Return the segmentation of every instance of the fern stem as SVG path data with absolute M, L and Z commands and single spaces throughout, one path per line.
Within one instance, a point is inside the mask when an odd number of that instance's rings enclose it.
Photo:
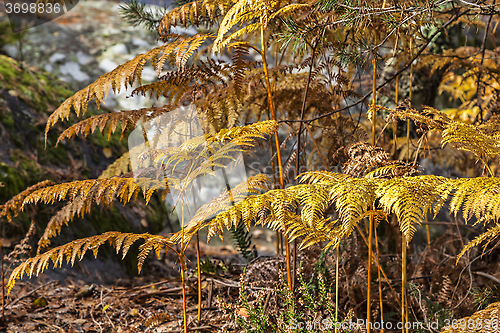
M 410 121 L 408 118 L 407 123 L 407 156 L 406 161 L 408 164 L 410 157 Z M 411 107 L 412 95 L 412 91 L 413 71 L 413 61 L 410 66 L 409 93 L 409 97 L 410 105 Z M 412 44 L 412 40 L 410 37 L 410 46 L 409 44 L 410 52 L 410 58 L 412 55 L 413 46 Z
M 187 310 L 186 295 L 185 272 L 184 249 L 185 251 L 184 240 L 184 234 L 185 236 L 184 227 L 184 205 L 182 205 L 181 212 L 181 221 L 182 225 L 181 236 L 181 250 L 180 254 L 181 274 L 182 289 L 183 303 L 183 321 L 184 333 L 187 333 Z
M 337 327 L 336 323 L 338 322 L 338 312 L 339 292 L 339 245 L 337 245 L 336 248 L 336 262 L 335 281 L 336 285 L 335 288 L 336 292 L 335 299 L 335 333 L 337 333 Z
M 494 177 L 494 173 L 493 172 L 485 160 L 486 159 L 482 159 L 484 165 L 488 171 L 488 172 L 490 176 L 490 177 Z
M 374 231 L 373 214 L 374 213 L 370 212 L 369 219 L 369 237 L 368 252 L 367 293 L 367 332 L 370 333 L 371 329 L 371 278 L 372 274 L 373 232 Z M 376 142 L 376 111 L 377 87 L 376 83 L 377 71 L 376 56 L 375 58 L 376 50 L 375 46 L 377 43 L 377 34 L 375 33 L 374 45 L 373 54 L 373 67 L 372 92 L 373 96 L 372 107 L 372 145 L 375 146 Z M 371 210 L 373 210 L 373 204 L 371 204 Z M 378 253 L 378 247 L 377 250 Z
M 429 246 L 431 242 L 430 237 L 430 229 L 429 224 L 427 224 L 425 226 L 426 228 L 427 242 Z M 428 219 L 426 214 L 426 222 L 428 222 Z
M 376 49 L 374 46 L 373 53 L 373 68 L 372 89 L 372 108 L 373 106 L 372 113 L 372 145 L 374 146 L 376 143 L 376 132 L 376 108 L 375 110 L 377 95 L 376 97 L 377 89 L 376 81 L 377 73 L 377 67 L 375 53 L 376 55 Z M 375 33 L 375 39 L 374 43 L 376 46 L 377 42 L 377 36 Z
M 261 15 L 260 20 L 261 44 L 261 51 L 267 91 L 270 112 L 273 120 L 277 120 L 273 101 L 272 96 L 267 63 L 266 58 L 266 43 L 264 31 L 263 19 Z M 286 248 L 287 281 L 289 290 L 292 290 L 291 272 L 290 257 L 290 250 L 288 237 L 287 233 L 287 229 L 286 225 L 283 225 L 284 231 L 284 241 Z M 277 160 L 280 178 L 280 185 L 283 190 L 285 188 L 284 183 L 284 178 L 280 145 L 279 143 L 278 130 L 276 130 L 274 134 L 276 147 L 277 151 Z
M 397 125 L 398 120 L 395 116 L 393 119 L 393 140 L 394 142 L 393 159 L 396 159 L 397 149 Z M 397 109 L 397 107 L 399 103 L 399 74 L 396 78 L 395 85 L 395 106 Z
M 202 321 L 201 320 L 201 304 L 202 300 L 201 283 L 200 254 L 199 233 L 200 232 L 196 231 L 196 250 L 197 256 L 198 286 L 198 306 L 197 304 L 198 310 L 198 322 Z M 194 207 L 194 210 L 197 211 L 196 198 L 195 194 L 194 187 L 191 187 L 192 194 Z
M 387 276 L 385 272 L 381 266 L 380 267 L 380 263 L 376 257 L 375 256 L 374 260 L 377 266 L 379 266 L 381 270 L 381 272 L 393 295 L 394 298 L 398 304 L 398 306 L 401 306 L 401 304 L 399 300 L 395 291 L 390 283 L 390 281 Z M 360 225 L 355 225 L 356 229 L 361 236 L 365 244 L 368 246 L 368 242 L 365 236 L 359 226 Z
M 402 295 L 401 299 L 402 305 L 401 309 L 402 317 L 402 324 L 403 322 L 402 331 L 404 333 L 408 331 L 405 328 L 408 316 L 407 305 L 406 291 L 407 275 L 406 269 L 407 267 L 407 243 L 406 236 L 407 235 L 403 234 L 402 239 Z
M 383 304 L 382 289 L 381 272 L 381 268 L 379 264 L 378 266 L 378 278 L 379 296 L 380 310 L 381 318 L 381 322 L 384 322 Z M 375 227 L 374 232 L 376 248 L 376 256 L 379 261 L 380 259 L 379 245 L 378 242 L 377 229 Z M 385 332 L 385 328 L 381 328 L 381 333 Z
M 202 321 L 201 320 L 201 306 L 202 298 L 201 283 L 200 254 L 199 233 L 197 230 L 196 235 L 196 246 L 197 260 L 198 280 L 198 322 Z
M 373 255 L 372 257 L 373 249 L 373 215 L 370 211 L 369 219 L 369 223 L 368 256 L 368 261 L 367 284 L 367 332 L 370 333 L 371 329 L 371 281 L 372 265 Z M 373 210 L 373 205 L 371 205 L 371 210 Z

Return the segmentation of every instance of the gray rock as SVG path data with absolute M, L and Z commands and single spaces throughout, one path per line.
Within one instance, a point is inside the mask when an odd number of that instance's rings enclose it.
M 89 80 L 89 76 L 85 73 L 80 70 L 80 68 L 79 64 L 72 61 L 70 61 L 66 63 L 59 67 L 61 74 L 65 75 L 69 75 L 75 80 L 80 82 Z
M 52 63 L 56 63 L 66 58 L 66 55 L 62 53 L 54 53 L 51 57 L 50 55 L 49 61 Z
M 82 65 L 86 65 L 93 61 L 94 59 L 94 58 L 87 54 L 81 51 L 78 51 L 76 55 L 78 62 Z

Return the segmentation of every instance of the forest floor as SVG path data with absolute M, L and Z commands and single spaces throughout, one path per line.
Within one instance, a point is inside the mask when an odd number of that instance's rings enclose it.
M 111 281 L 106 275 L 106 269 L 102 267 L 89 273 L 88 262 L 83 265 L 76 264 L 74 269 L 69 269 L 61 281 L 52 271 L 47 271 L 36 278 L 17 282 L 5 305 L 4 321 L 0 323 L 0 331 L 16 333 L 31 332 L 181 332 L 183 310 L 181 281 L 175 265 L 175 256 L 168 254 L 160 260 L 150 260 L 146 267 L 147 274 Z M 187 291 L 187 299 L 189 322 L 189 328 L 198 332 L 214 332 L 219 328 L 212 324 L 219 311 L 215 304 L 217 293 L 217 284 L 228 285 L 224 286 L 226 295 L 238 296 L 238 278 L 241 268 L 231 265 L 223 265 L 228 268 L 227 272 L 216 276 L 207 272 L 202 275 L 203 299 L 202 323 L 197 323 L 197 281 L 196 272 L 192 269 L 188 272 Z M 238 262 L 238 255 L 227 248 L 203 246 L 204 253 L 220 258 L 216 262 Z M 190 266 L 196 263 L 194 250 L 189 250 L 186 254 L 190 261 Z
M 16 284 L 6 303 L 4 322 L 0 331 L 16 333 L 25 332 L 182 332 L 182 290 L 177 257 L 171 252 L 157 260 L 147 260 L 145 275 L 112 280 L 106 279 L 106 268 L 92 271 L 93 280 L 83 279 L 83 273 L 88 274 L 88 268 L 76 266 L 77 273 L 64 273 L 64 280 L 57 279 L 47 271 L 35 280 L 22 280 Z M 442 329 L 446 319 L 465 317 L 500 299 L 500 295 L 497 287 L 500 270 L 497 260 L 498 250 L 483 257 L 477 251 L 455 264 L 462 240 L 459 235 L 447 232 L 421 251 L 409 254 L 409 304 L 412 318 L 416 321 L 439 322 Z M 227 247 L 201 245 L 202 254 L 211 258 L 210 263 L 202 259 L 202 301 L 201 322 L 197 321 L 197 294 L 196 253 L 193 246 L 188 249 L 187 311 L 189 319 L 189 332 L 222 332 L 224 328 L 237 332 L 246 332 L 235 325 L 235 318 L 246 319 L 250 317 L 248 310 L 258 309 L 263 303 L 248 301 L 249 308 L 241 304 L 241 284 L 243 280 L 247 291 L 247 300 L 267 299 L 264 312 L 274 321 L 282 315 L 284 307 L 278 292 L 283 274 L 277 271 L 276 267 L 284 264 L 284 257 L 259 257 L 244 265 L 235 252 Z M 340 287 L 339 308 L 340 318 L 345 319 L 350 314 L 353 321 L 366 316 L 366 257 L 362 242 L 355 231 L 340 257 Z M 385 320 L 398 321 L 397 306 L 401 288 L 400 257 L 381 254 L 380 263 L 389 280 L 382 279 L 381 289 L 383 294 Z M 330 285 L 334 284 L 331 273 L 335 257 L 330 254 L 322 256 L 318 247 L 303 252 L 298 256 L 303 268 L 299 271 L 305 280 L 316 274 L 319 266 Z M 302 284 L 295 294 L 298 313 L 308 319 L 318 315 L 307 311 Z M 380 316 L 377 273 L 375 269 L 372 281 L 372 306 L 374 319 Z M 320 316 L 328 314 L 321 309 Z

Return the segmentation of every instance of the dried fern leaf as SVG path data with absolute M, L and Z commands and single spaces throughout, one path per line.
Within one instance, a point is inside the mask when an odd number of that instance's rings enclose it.
M 500 140 L 495 136 L 486 134 L 477 126 L 459 122 L 451 122 L 442 133 L 442 145 L 452 143 L 457 149 L 461 150 L 470 151 L 483 160 L 495 157 L 500 154 Z
M 171 110 L 171 109 L 165 106 L 161 107 L 144 108 L 137 110 L 114 112 L 93 116 L 77 123 L 71 126 L 61 133 L 56 143 L 56 148 L 59 142 L 67 138 L 69 139 L 75 136 L 83 134 L 85 137 L 90 133 L 94 133 L 97 128 L 104 135 L 105 128 L 108 127 L 108 139 L 116 130 L 119 123 L 121 127 L 121 139 L 129 129 L 134 128 L 139 120 L 145 122 L 153 118 L 161 115 Z
M 165 322 L 172 320 L 172 316 L 170 314 L 166 313 L 160 313 L 156 314 L 153 314 L 148 317 L 144 322 L 143 324 L 144 326 L 149 328 L 153 328 L 160 325 Z
M 131 245 L 141 239 L 146 241 L 141 245 L 138 265 L 139 273 L 145 258 L 151 249 L 155 249 L 157 255 L 164 246 L 168 251 L 174 243 L 168 239 L 158 235 L 126 233 L 122 233 L 114 231 L 110 231 L 103 234 L 77 240 L 50 250 L 27 260 L 13 270 L 8 282 L 7 288 L 10 293 L 17 279 L 22 279 L 25 274 L 31 278 L 34 274 L 37 276 L 49 267 L 49 261 L 53 261 L 53 267 L 62 266 L 65 258 L 67 264 L 74 265 L 75 259 L 82 260 L 87 250 L 91 250 L 96 258 L 100 246 L 107 242 L 115 248 L 117 254 L 122 252 L 122 258 L 124 258 L 128 252 Z
M 490 333 L 498 332 L 500 320 L 500 302 L 496 302 L 491 304 L 485 309 L 476 312 L 469 317 L 465 317 L 457 320 L 458 321 L 451 321 L 455 324 L 444 328 L 440 333 L 475 333 L 473 332 L 481 333 L 492 332 Z
M 457 264 L 461 257 L 468 251 L 474 247 L 478 246 L 484 242 L 486 242 L 486 243 L 483 247 L 483 253 L 489 244 L 489 243 L 500 235 L 500 224 L 497 223 L 495 226 L 489 229 L 485 232 L 475 238 L 466 245 L 458 255 L 456 260 Z
M 21 209 L 22 204 L 25 198 L 35 191 L 40 189 L 54 184 L 55 183 L 49 180 L 44 180 L 26 189 L 20 193 L 16 195 L 1 206 L 3 208 L 0 212 L 0 217 L 5 216 L 9 222 L 15 217 L 16 217 Z
M 105 169 L 99 177 L 99 179 L 103 179 L 108 178 L 119 176 L 125 174 L 131 170 L 130 152 L 127 152 L 117 159 L 110 165 Z
M 60 231 L 63 225 L 67 226 L 70 221 L 72 221 L 75 215 L 82 216 L 85 210 L 88 214 L 90 211 L 91 205 L 87 205 L 85 208 L 85 202 L 81 196 L 79 196 L 74 200 L 70 202 L 55 214 L 50 220 L 45 229 L 44 233 L 38 242 L 38 246 L 37 253 L 40 253 L 41 249 L 50 245 L 50 238 L 55 237 L 60 234 Z
M 416 230 L 415 224 L 420 224 L 425 218 L 433 203 L 440 197 L 441 193 L 439 190 L 440 186 L 448 183 L 448 179 L 443 177 L 428 175 L 411 177 L 397 178 L 384 181 L 380 183 L 377 189 L 377 195 L 384 210 L 388 213 L 395 213 L 399 221 L 401 231 L 409 242 L 412 238 Z
M 270 179 L 265 174 L 258 174 L 258 175 L 250 177 L 244 182 L 229 190 L 230 191 L 225 190 L 217 197 L 208 203 L 200 207 L 185 228 L 186 240 L 193 236 L 198 231 L 206 227 L 213 228 L 215 221 L 211 218 L 224 212 L 236 205 L 248 199 L 247 195 L 258 193 L 262 190 L 267 190 L 270 182 Z M 180 232 L 177 232 L 172 238 L 172 240 L 179 240 L 182 236 Z M 226 226 L 228 230 L 235 225 L 231 223 Z M 209 239 L 216 233 L 212 230 L 208 238 Z M 251 221 L 245 224 L 248 228 L 251 222 Z M 218 231 L 223 231 L 224 227 L 222 229 L 218 229 Z M 249 197 L 253 198 L 254 196 Z
M 95 179 L 75 181 L 51 186 L 36 190 L 27 196 L 22 203 L 21 210 L 27 204 L 35 204 L 42 202 L 45 204 L 52 204 L 56 202 L 65 200 L 74 201 L 80 196 L 83 198 L 85 207 L 94 204 L 110 205 L 118 197 L 122 203 L 126 203 L 137 196 L 142 188 L 147 203 L 153 192 L 158 189 L 166 186 L 165 182 L 146 178 L 139 179 L 133 178 L 127 178 L 115 177 L 107 179 Z
M 98 107 L 103 103 L 108 93 L 110 86 L 114 93 L 119 93 L 123 84 L 126 89 L 132 86 L 136 81 L 141 85 L 141 76 L 148 59 L 159 73 L 160 72 L 168 56 L 185 47 L 187 43 L 192 43 L 193 39 L 178 36 L 175 40 L 166 44 L 153 49 L 137 56 L 131 60 L 119 66 L 110 72 L 99 77 L 96 81 L 63 102 L 50 116 L 47 122 L 45 133 L 45 139 L 47 139 L 48 130 L 58 121 L 62 119 L 69 119 L 70 110 L 73 106 L 77 116 L 85 113 L 89 102 L 94 98 Z M 199 35 L 198 38 L 202 38 L 210 35 Z

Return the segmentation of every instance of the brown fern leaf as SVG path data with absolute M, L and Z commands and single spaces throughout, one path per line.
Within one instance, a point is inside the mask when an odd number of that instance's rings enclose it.
M 80 196 L 70 202 L 55 214 L 50 220 L 45 229 L 44 233 L 40 239 L 38 245 L 37 254 L 39 254 L 42 248 L 47 247 L 50 243 L 50 238 L 55 237 L 60 234 L 60 231 L 63 225 L 67 226 L 70 221 L 72 221 L 75 215 L 83 216 L 84 212 L 90 213 L 91 204 L 85 207 L 85 202 L 81 196 Z
M 35 191 L 40 189 L 54 184 L 55 183 L 49 180 L 45 180 L 38 183 L 26 189 L 12 198 L 2 205 L 2 209 L 0 212 L 0 217 L 5 215 L 9 223 L 12 219 L 12 218 L 16 217 L 21 209 L 22 203 L 25 198 Z
M 195 215 L 185 228 L 185 241 L 189 239 L 198 231 L 206 227 L 210 228 L 208 238 L 209 239 L 219 232 L 219 235 L 223 234 L 224 227 L 224 223 L 219 224 L 219 221 L 214 221 L 213 217 L 224 213 L 228 210 L 234 208 L 239 211 L 239 206 L 245 206 L 245 201 L 252 200 L 259 200 L 253 196 L 248 197 L 248 195 L 258 193 L 262 190 L 267 190 L 270 182 L 267 175 L 259 174 L 248 179 L 229 191 L 225 190 L 215 199 L 199 208 Z M 256 221 L 258 214 L 247 211 L 245 212 L 246 220 L 244 220 L 248 228 L 251 223 Z M 172 236 L 172 240 L 178 240 L 182 238 L 181 231 Z M 257 205 L 252 207 L 255 210 L 267 210 L 266 206 L 260 209 Z M 226 222 L 229 230 L 231 228 L 233 221 Z M 261 201 L 266 201 L 263 198 Z
M 84 199 L 83 207 L 89 207 L 93 204 L 112 205 L 113 201 L 118 197 L 122 203 L 126 203 L 137 196 L 142 187 L 146 201 L 148 202 L 153 192 L 160 188 L 165 187 L 165 182 L 144 178 L 139 179 L 131 178 L 114 177 L 107 179 L 95 179 L 75 181 L 51 186 L 36 190 L 28 195 L 24 200 L 21 207 L 22 210 L 26 204 L 36 204 L 39 202 L 46 204 L 52 204 L 58 201 L 67 200 L 74 201 L 80 196 Z
M 249 55 L 248 47 L 249 49 L 248 43 L 242 42 L 231 43 L 230 47 L 233 53 L 232 55 L 232 59 L 234 71 L 233 79 L 236 92 L 240 97 L 243 89 L 243 84 L 245 75 L 244 74 L 248 67 L 249 61 L 245 58 Z
M 440 187 L 448 183 L 448 179 L 443 177 L 427 175 L 421 176 L 396 178 L 383 181 L 378 185 L 376 193 L 384 210 L 388 213 L 395 213 L 399 221 L 401 232 L 405 235 L 408 242 L 411 240 L 416 230 L 415 224 L 420 224 L 425 218 L 432 205 L 441 195 Z
M 172 316 L 170 314 L 166 313 L 159 313 L 157 314 L 153 314 L 148 317 L 144 322 L 143 325 L 149 328 L 153 328 L 160 325 L 165 322 L 172 320 Z
M 500 141 L 497 135 L 489 135 L 485 133 L 477 126 L 459 122 L 451 122 L 442 133 L 442 144 L 452 143 L 457 149 L 462 150 L 470 151 L 483 160 L 490 159 L 500 154 Z
M 137 56 L 131 60 L 119 66 L 110 72 L 99 77 L 96 81 L 66 100 L 52 113 L 47 122 L 45 133 L 45 139 L 49 129 L 60 119 L 69 118 L 71 108 L 74 107 L 77 116 L 85 113 L 89 102 L 94 98 L 98 108 L 107 96 L 109 87 L 111 87 L 114 93 L 119 93 L 123 83 L 126 89 L 137 81 L 140 85 L 142 72 L 149 59 L 159 73 L 168 57 L 179 49 L 184 47 L 186 41 L 186 37 L 177 36 L 175 40 L 167 44 L 155 48 Z M 186 42 L 190 43 L 193 41 L 188 38 Z
M 499 236 L 500 236 L 500 225 L 499 223 L 495 223 L 496 225 L 480 235 L 475 238 L 466 245 L 458 255 L 456 261 L 457 265 L 461 257 L 468 251 L 484 242 L 486 242 L 487 243 L 483 245 L 483 252 L 484 252 L 491 241 L 492 241 Z
M 110 165 L 105 169 L 99 177 L 99 179 L 109 178 L 123 175 L 130 171 L 131 169 L 130 152 L 127 152 L 117 159 Z
M 157 29 L 160 36 L 163 39 L 169 38 L 170 27 L 180 25 L 187 27 L 189 23 L 197 27 L 202 23 L 208 23 L 214 20 L 219 15 L 224 15 L 227 9 L 232 2 L 227 0 L 203 0 L 199 1 L 194 1 L 175 8 L 168 12 L 161 20 Z
M 500 302 L 496 302 L 491 304 L 485 309 L 476 312 L 469 317 L 465 317 L 457 320 L 457 322 L 453 321 L 454 325 L 449 325 L 442 330 L 441 333 L 473 333 L 498 332 L 498 328 L 500 320 Z M 469 323 L 473 323 L 473 325 L 469 325 Z
M 58 146 L 59 142 L 67 138 L 69 139 L 75 136 L 82 134 L 86 137 L 89 133 L 93 133 L 98 128 L 103 135 L 107 126 L 108 128 L 108 139 L 110 138 L 111 134 L 115 132 L 119 123 L 121 126 L 121 138 L 123 138 L 125 134 L 129 129 L 134 128 L 138 121 L 141 120 L 144 122 L 155 117 L 172 110 L 164 105 L 163 107 L 144 108 L 137 110 L 114 112 L 93 116 L 77 123 L 66 129 L 59 137 L 56 143 L 56 147 Z
M 411 108 L 398 106 L 396 109 L 385 109 L 391 112 L 386 120 L 387 121 L 393 118 L 398 118 L 402 120 L 406 120 L 408 119 L 413 121 L 421 128 L 425 130 L 435 129 L 441 131 L 443 131 L 452 120 L 444 113 L 435 109 L 430 107 L 426 107 L 420 112 L 416 110 Z
M 74 265 L 75 259 L 82 260 L 87 250 L 91 250 L 96 258 L 100 246 L 107 242 L 115 248 L 117 254 L 122 252 L 122 259 L 128 253 L 130 246 L 138 240 L 143 239 L 148 246 L 142 249 L 139 255 L 139 260 L 138 267 L 139 273 L 144 259 L 147 254 L 147 249 L 155 248 L 157 254 L 164 246 L 168 251 L 174 243 L 168 239 L 158 235 L 126 233 L 122 233 L 115 231 L 111 231 L 103 234 L 77 240 L 55 248 L 29 259 L 14 269 L 9 279 L 7 287 L 9 293 L 14 286 L 17 279 L 21 279 L 26 274 L 31 278 L 34 274 L 37 276 L 48 268 L 50 259 L 53 263 L 53 267 L 62 266 L 65 258 L 67 264 Z

